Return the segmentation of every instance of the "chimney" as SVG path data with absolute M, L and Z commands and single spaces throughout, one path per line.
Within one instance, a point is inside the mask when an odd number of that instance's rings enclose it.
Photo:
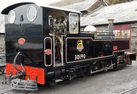
M 108 26 L 109 30 L 109 34 L 113 36 L 113 25 L 114 19 L 108 19 L 109 25 Z

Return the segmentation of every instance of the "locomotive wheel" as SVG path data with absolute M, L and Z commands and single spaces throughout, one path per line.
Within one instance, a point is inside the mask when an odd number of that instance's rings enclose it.
M 119 60 L 115 59 L 113 61 L 115 65 L 114 64 L 113 69 L 114 71 L 119 70 L 125 67 L 126 65 L 125 61 L 123 64 L 119 64 L 118 66 L 118 61 Z
M 46 81 L 46 85 L 49 86 L 54 86 L 58 83 L 52 80 L 50 81 Z
M 114 63 L 113 70 L 115 70 L 116 72 L 117 68 L 117 59 L 114 59 L 113 62 L 114 62 L 113 65 Z

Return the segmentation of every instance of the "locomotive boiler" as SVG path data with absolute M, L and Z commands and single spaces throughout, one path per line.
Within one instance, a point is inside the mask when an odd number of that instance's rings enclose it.
M 130 40 L 125 38 L 114 38 L 113 31 L 104 37 L 97 37 L 93 34 L 84 32 L 80 32 L 80 12 L 78 11 L 71 10 L 54 7 L 46 6 L 39 6 L 33 3 L 18 3 L 5 8 L 2 12 L 3 15 L 5 15 L 5 34 L 6 56 L 6 75 L 3 81 L 4 84 L 10 84 L 12 89 L 31 90 L 38 90 L 37 84 L 48 85 L 52 86 L 61 81 L 74 79 L 76 77 L 91 74 L 102 71 L 106 71 L 110 69 L 115 70 L 122 68 L 128 64 L 132 64 L 131 60 L 136 60 L 136 54 L 130 52 Z

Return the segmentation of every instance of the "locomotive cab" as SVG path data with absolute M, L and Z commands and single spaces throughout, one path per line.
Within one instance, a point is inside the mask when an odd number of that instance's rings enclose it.
M 43 31 L 46 36 L 44 40 L 45 45 L 44 48 L 44 52 L 46 53 L 53 52 L 51 53 L 53 54 L 44 55 L 45 59 L 44 62 L 45 60 L 45 66 L 50 66 L 52 65 L 53 67 L 60 66 L 64 65 L 64 61 L 65 45 L 65 37 L 70 36 L 75 36 L 79 35 L 79 29 L 80 21 L 79 23 L 80 16 L 80 12 L 76 11 L 66 10 L 57 9 L 47 8 L 42 9 L 44 10 L 44 11 L 43 15 L 45 19 L 44 18 L 43 28 L 45 28 L 44 31 Z M 54 57 L 50 60 L 45 58 L 49 58 L 49 55 L 51 59 L 52 55 Z M 48 18 L 48 23 L 47 20 L 47 16 Z M 48 26 L 46 29 L 45 26 Z M 48 45 L 51 45 L 50 48 Z M 47 34 L 47 35 L 45 34 L 46 32 Z M 50 44 L 49 43 L 50 40 Z M 52 51 L 51 50 L 52 48 Z
M 115 70 L 126 65 L 127 64 L 131 64 L 131 60 L 136 60 L 136 54 L 132 53 L 126 54 L 125 52 L 130 51 L 129 39 L 118 39 L 114 38 L 110 39 L 109 38 L 103 39 L 94 39 L 93 34 L 80 33 L 80 12 L 78 11 L 71 10 L 53 7 L 48 6 L 44 7 L 43 6 L 39 6 L 33 3 L 18 3 L 5 8 L 2 12 L 5 16 L 5 27 L 6 61 L 6 75 L 3 82 L 8 84 L 10 83 L 12 88 L 15 89 L 33 90 L 37 90 L 37 84 L 55 85 L 58 81 L 71 80 L 76 77 L 101 71 L 106 71 L 110 69 L 114 69 Z

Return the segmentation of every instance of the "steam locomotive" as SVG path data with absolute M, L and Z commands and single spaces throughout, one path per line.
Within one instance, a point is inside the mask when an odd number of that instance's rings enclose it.
M 27 90 L 38 90 L 37 84 L 48 85 L 52 86 L 61 81 L 74 79 L 76 77 L 91 74 L 102 71 L 106 71 L 110 69 L 115 70 L 122 68 L 128 64 L 132 64 L 131 60 L 136 60 L 136 54 L 128 51 L 130 51 L 130 40 L 125 38 L 115 38 L 112 30 L 108 35 L 100 36 L 95 37 L 95 34 L 91 33 L 84 32 L 80 32 L 80 17 L 81 13 L 78 11 L 71 10 L 54 7 L 48 6 L 43 7 L 30 2 L 25 3 L 18 3 L 10 6 L 6 8 L 1 12 L 5 17 L 5 34 L 6 56 L 6 75 L 3 81 L 4 84 L 10 84 L 12 89 Z

